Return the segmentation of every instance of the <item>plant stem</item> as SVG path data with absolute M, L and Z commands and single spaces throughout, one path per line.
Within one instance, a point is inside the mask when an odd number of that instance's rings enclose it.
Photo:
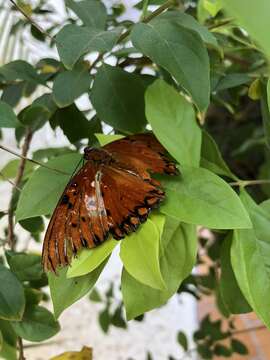
M 19 6 L 18 6 L 14 0 L 10 0 L 10 1 L 14 6 L 24 17 L 28 19 L 31 24 L 39 31 L 43 34 L 48 37 L 53 41 L 55 41 L 54 37 L 51 36 L 47 31 L 42 28 Z
M 63 175 L 67 175 L 70 176 L 70 174 L 60 170 L 50 167 L 43 163 L 26 157 L 21 154 L 19 154 L 12 150 L 2 145 L 0 145 L 0 149 L 1 149 L 10 153 L 20 158 L 33 163 L 40 166 L 48 169 L 54 171 Z
M 259 180 L 241 180 L 234 182 L 230 182 L 229 185 L 234 186 L 238 186 L 242 187 L 256 185 L 266 184 L 270 184 L 270 180 L 268 179 L 261 179 Z
M 11 249 L 14 250 L 15 246 L 14 237 L 14 221 L 13 217 L 14 217 L 13 199 L 16 189 L 20 184 L 23 177 L 24 172 L 26 163 L 26 156 L 28 152 L 32 138 L 33 132 L 29 129 L 26 134 L 22 149 L 21 160 L 19 165 L 17 174 L 13 185 L 14 185 L 8 209 L 8 231 L 7 240 L 9 244 Z
M 142 11 L 141 20 L 142 22 L 145 17 L 146 17 L 147 11 L 149 0 L 143 0 L 143 6 Z
M 18 343 L 19 359 L 20 360 L 26 360 L 26 358 L 24 356 L 24 349 L 22 339 L 21 337 L 18 337 L 17 341 Z

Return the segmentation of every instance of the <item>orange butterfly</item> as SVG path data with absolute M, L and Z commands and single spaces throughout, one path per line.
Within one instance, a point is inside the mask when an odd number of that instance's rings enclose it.
M 47 229 L 43 246 L 43 265 L 45 270 L 51 270 L 55 272 L 58 265 L 66 265 L 70 263 L 71 254 L 76 254 L 82 247 L 93 248 L 105 241 L 110 233 L 116 240 L 121 239 L 131 232 L 136 231 L 139 225 L 146 220 L 151 209 L 158 206 L 165 196 L 159 182 L 151 178 L 150 173 L 176 175 L 178 172 L 174 163 L 166 157 L 166 151 L 152 134 L 140 134 L 130 136 L 113 142 L 101 148 L 95 148 L 85 147 L 84 154 L 85 164 L 70 181 L 66 187 L 55 209 Z

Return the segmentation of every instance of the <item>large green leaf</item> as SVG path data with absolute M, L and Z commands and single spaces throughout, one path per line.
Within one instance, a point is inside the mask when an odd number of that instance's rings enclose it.
M 131 33 L 131 38 L 135 47 L 152 60 L 159 65 L 165 68 L 192 97 L 200 110 L 205 110 L 209 103 L 210 86 L 209 67 L 209 61 L 206 49 L 200 36 L 194 31 L 166 19 L 167 20 L 156 20 L 148 24 L 142 23 L 135 25 Z
M 248 228 L 252 227 L 248 214 L 237 195 L 227 183 L 219 177 L 206 169 L 200 168 L 185 167 L 181 167 L 181 174 L 177 177 L 165 178 L 164 185 L 166 189 L 166 202 L 161 206 L 160 210 L 165 214 L 187 223 L 201 225 L 212 228 L 223 229 Z
M 67 267 L 58 270 L 56 276 L 53 272 L 48 273 L 49 284 L 54 310 L 55 317 L 58 318 L 63 311 L 81 298 L 92 289 L 100 275 L 103 269 L 107 262 L 106 259 L 100 266 L 90 273 L 86 275 L 78 277 L 68 279 L 66 276 L 68 269 Z
M 201 130 L 197 124 L 194 110 L 192 105 L 172 87 L 162 80 L 156 80 L 153 84 L 149 86 L 146 92 L 145 97 L 146 116 L 156 136 L 163 145 L 170 153 L 181 165 L 198 166 L 200 161 L 201 139 Z
M 0 128 L 15 128 L 19 123 L 15 114 L 13 110 L 10 105 L 9 106 L 6 102 L 0 101 Z
M 66 5 L 75 12 L 78 17 L 82 20 L 85 26 L 89 26 L 98 29 L 104 29 L 105 27 L 107 15 L 106 8 L 101 1 L 97 0 L 85 0 L 76 2 L 72 0 L 65 0 Z
M 72 104 L 74 101 L 76 99 L 85 92 L 86 92 L 90 89 L 90 85 L 91 79 L 89 72 L 89 67 L 87 62 L 81 62 L 76 65 L 72 70 L 68 70 L 61 73 L 55 78 L 53 86 L 53 96 L 56 103 L 60 108 L 65 107 Z
M 222 0 L 222 3 L 225 10 L 239 22 L 239 23 L 264 49 L 268 57 L 270 57 L 270 39 L 268 35 L 269 25 L 269 19 L 268 15 L 270 12 L 270 2 L 267 0 L 254 1 L 252 0 Z
M 98 71 L 94 83 L 91 95 L 91 100 L 99 118 L 106 123 L 119 130 L 130 133 L 143 131 L 146 124 L 146 120 L 144 110 L 144 94 L 147 86 L 152 81 L 151 77 L 141 76 L 129 73 L 119 68 L 104 64 Z
M 3 176 L 3 178 L 0 177 L 0 180 L 3 180 L 7 178 L 12 179 L 16 177 L 18 170 L 20 162 L 20 160 L 18 159 L 14 159 L 10 161 L 1 169 L 1 173 Z M 31 173 L 32 173 L 35 166 L 36 165 L 30 162 L 26 162 L 25 167 L 23 179 L 27 179 Z
M 66 185 L 70 179 L 72 174 L 76 168 L 82 157 L 80 154 L 67 154 L 49 160 L 46 164 L 50 169 L 43 167 L 39 167 L 32 175 L 22 190 L 19 200 L 16 212 L 16 217 L 17 221 L 24 219 L 41 215 L 47 215 L 52 213 Z M 54 169 L 67 173 L 67 175 L 55 171 Z
M 121 31 L 121 28 L 108 31 L 99 30 L 91 27 L 83 27 L 75 25 L 65 25 L 60 31 L 57 35 L 56 38 L 57 47 L 60 58 L 66 68 L 71 69 L 80 57 L 87 53 L 96 51 L 101 52 L 110 51 L 117 41 Z
M 81 276 L 90 273 L 94 270 L 110 255 L 113 250 L 119 243 L 119 242 L 111 238 L 99 246 L 92 249 L 82 249 L 77 257 L 73 258 L 70 266 L 67 272 L 67 277 L 69 278 Z
M 0 318 L 7 320 L 19 320 L 22 318 L 25 306 L 25 300 L 23 287 L 15 275 L 8 269 L 2 265 L 0 265 Z
M 234 274 L 231 263 L 231 253 L 232 237 L 232 233 L 228 233 L 230 234 L 224 239 L 221 249 L 221 269 L 220 288 L 220 292 L 224 303 L 229 313 L 236 314 L 251 312 L 252 310 L 243 295 L 239 287 Z
M 161 215 L 153 215 L 150 220 L 150 217 L 145 224 L 141 225 L 138 230 L 125 238 L 121 243 L 120 257 L 127 272 L 137 280 L 153 288 L 164 290 L 166 287 L 161 272 L 159 259 L 160 255 L 160 238 L 162 234 L 160 233 L 158 225 L 155 223 L 160 222 L 162 228 L 162 222 L 164 225 L 165 217 Z
M 185 224 L 179 224 L 179 222 L 171 218 L 166 218 L 166 221 L 161 241 L 164 250 L 161 255 L 160 262 L 161 270 L 167 289 L 162 291 L 150 287 L 139 282 L 134 278 L 124 269 L 122 275 L 121 287 L 126 313 L 128 320 L 132 319 L 150 310 L 165 304 L 168 299 L 176 292 L 183 280 L 187 277 L 195 263 L 197 250 L 197 244 L 196 231 L 194 226 Z
M 228 177 L 237 180 L 236 176 L 232 173 L 222 157 L 222 156 L 215 141 L 211 136 L 206 130 L 203 130 L 202 133 L 201 159 L 200 165 L 205 168 L 219 175 L 227 176 Z
M 250 215 L 253 225 L 253 229 L 240 230 L 236 230 L 233 237 L 231 251 L 231 257 L 233 270 L 239 286 L 242 292 L 259 318 L 270 328 L 270 240 L 269 234 L 270 224 L 270 214 L 265 211 L 263 207 L 257 205 L 251 197 L 242 189 L 240 196 L 244 204 Z
M 60 330 L 60 326 L 58 322 L 54 318 L 52 313 L 45 308 L 37 305 L 31 307 L 30 306 L 26 309 L 21 321 L 12 322 L 12 326 L 18 336 L 30 341 L 37 342 L 43 341 L 53 336 Z

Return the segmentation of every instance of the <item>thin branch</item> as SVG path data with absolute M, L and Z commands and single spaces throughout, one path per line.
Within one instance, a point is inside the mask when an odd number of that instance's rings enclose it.
M 65 172 L 58 169 L 57 169 L 50 167 L 43 163 L 38 161 L 34 160 L 22 155 L 23 154 L 19 154 L 12 150 L 2 145 L 0 145 L 0 149 L 1 149 L 10 153 L 20 158 L 33 163 L 40 166 L 56 172 L 60 174 L 70 176 L 70 174 Z
M 164 11 L 168 9 L 169 7 L 173 5 L 174 1 L 175 0 L 167 0 L 166 2 L 142 20 L 142 23 L 147 23 L 151 21 L 154 18 L 159 15 Z M 121 35 L 120 36 L 117 42 L 118 43 L 122 42 L 124 39 L 128 37 L 132 29 L 132 27 L 127 30 Z
M 8 182 L 15 188 L 17 189 L 15 190 L 21 191 L 21 189 L 17 186 L 16 185 L 13 181 L 8 178 L 0 171 L 0 175 L 3 179 L 3 180 Z
M 20 13 L 26 18 L 27 18 L 34 27 L 43 34 L 45 35 L 53 41 L 55 41 L 54 37 L 53 37 L 45 30 L 32 19 L 20 6 L 18 6 L 14 0 L 9 0 Z
M 243 329 L 235 330 L 232 332 L 232 335 L 236 335 L 245 333 L 255 331 L 261 330 L 265 330 L 266 328 L 266 326 L 264 325 L 259 325 L 257 326 Z
M 17 341 L 18 343 L 19 359 L 20 360 L 26 360 L 26 358 L 24 356 L 24 349 L 22 339 L 21 337 L 18 337 Z
M 234 186 L 241 186 L 243 187 L 248 186 L 259 185 L 266 184 L 270 184 L 270 180 L 268 179 L 262 179 L 258 180 L 241 180 L 233 182 L 229 182 L 229 185 Z
M 20 184 L 22 180 L 25 168 L 26 162 L 26 156 L 28 152 L 32 138 L 33 135 L 31 130 L 28 130 L 23 144 L 22 151 L 22 157 L 19 165 L 18 170 L 16 177 L 14 181 L 14 186 L 12 192 L 11 198 L 9 203 L 8 212 L 8 232 L 7 239 L 11 249 L 14 250 L 15 245 L 14 240 L 14 220 L 13 195 L 15 194 L 15 190 Z

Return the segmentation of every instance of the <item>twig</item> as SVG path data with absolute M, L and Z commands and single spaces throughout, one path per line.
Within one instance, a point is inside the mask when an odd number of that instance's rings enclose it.
M 26 161 L 26 156 L 28 152 L 33 134 L 31 130 L 28 130 L 23 144 L 22 151 L 22 155 L 18 170 L 16 177 L 14 181 L 14 186 L 12 192 L 11 198 L 9 203 L 8 212 L 8 232 L 7 239 L 11 249 L 14 250 L 15 245 L 14 240 L 14 218 L 13 220 L 14 214 L 13 201 L 13 197 L 15 193 L 15 189 L 18 187 L 21 182 L 24 172 Z
M 17 341 L 18 343 L 19 356 L 19 360 L 26 360 L 26 358 L 24 356 L 24 349 L 22 339 L 21 337 L 18 337 Z
M 166 2 L 150 14 L 141 21 L 143 23 L 147 23 L 151 21 L 154 18 L 159 15 L 164 11 L 170 7 L 174 2 L 174 0 L 167 0 Z M 121 35 L 120 36 L 117 42 L 118 43 L 122 42 L 126 37 L 128 37 L 132 29 L 133 28 L 130 28 L 127 30 Z
M 15 190 L 21 191 L 21 189 L 17 186 L 16 185 L 13 181 L 8 178 L 0 171 L 0 175 L 3 179 L 3 180 L 8 182 L 15 188 L 17 189 Z
M 54 37 L 53 37 L 45 30 L 41 27 L 19 6 L 18 6 L 14 0 L 10 0 L 10 1 L 14 6 L 24 17 L 28 19 L 33 26 L 39 31 L 48 37 L 53 41 L 55 41 Z
M 268 179 L 261 179 L 259 180 L 241 180 L 234 182 L 229 182 L 229 185 L 234 186 L 243 186 L 241 187 L 256 185 L 266 184 L 270 184 L 270 180 Z
M 43 163 L 38 161 L 34 160 L 22 155 L 23 154 L 19 154 L 12 150 L 2 145 L 0 145 L 0 149 L 1 149 L 10 153 L 20 158 L 33 163 L 40 166 L 56 172 L 61 174 L 64 175 L 70 176 L 70 174 L 65 172 L 58 169 L 57 169 L 50 167 Z
M 232 23 L 234 20 L 234 18 L 228 18 L 230 19 L 226 19 L 222 21 L 220 21 L 220 22 L 216 24 L 212 24 L 208 26 L 208 30 L 212 30 L 220 27 L 225 26 L 228 24 Z
M 243 329 L 235 330 L 232 332 L 232 335 L 236 335 L 248 332 L 262 330 L 266 329 L 266 326 L 264 325 L 259 325 L 257 326 Z

